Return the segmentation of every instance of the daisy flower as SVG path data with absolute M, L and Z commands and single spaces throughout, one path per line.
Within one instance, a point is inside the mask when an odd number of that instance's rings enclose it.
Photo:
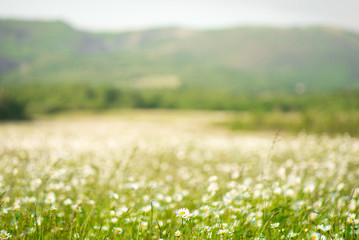
M 220 229 L 218 232 L 219 235 L 223 235 L 227 233 L 228 233 L 228 229 Z
M 144 212 L 149 212 L 151 209 L 151 205 L 148 205 L 143 207 L 140 209 Z
M 178 230 L 177 230 L 174 235 L 177 237 L 181 236 L 181 232 Z
M 49 204 L 54 203 L 56 199 L 55 194 L 53 192 L 49 192 L 51 193 L 48 193 L 45 199 L 45 202 Z
M 148 225 L 148 222 L 141 222 L 141 225 L 142 229 L 146 229 Z
M 79 205 L 75 204 L 70 207 L 74 210 L 73 211 L 77 212 L 81 212 L 81 207 Z
M 114 227 L 113 230 L 114 233 L 117 234 L 121 234 L 123 231 L 123 229 L 118 227 Z
M 191 213 L 189 211 L 187 208 L 182 208 L 176 211 L 176 216 L 179 217 L 183 217 Z
M 110 196 L 110 198 L 117 200 L 119 197 L 119 195 L 115 193 L 111 193 Z
M 66 200 L 65 199 L 63 203 L 65 204 L 63 205 L 71 205 L 72 204 L 72 200 L 68 198 Z
M 287 189 L 285 192 L 285 196 L 288 197 L 293 197 L 295 193 L 293 189 Z
M 173 199 L 178 202 L 182 200 L 183 198 L 183 196 L 181 194 L 177 193 L 173 195 Z
M 12 235 L 11 235 L 4 230 L 3 229 L 0 233 L 0 239 L 8 239 L 12 237 Z
M 327 238 L 325 236 L 321 235 L 318 233 L 313 233 L 310 238 L 310 240 L 324 240 Z
M 203 226 L 201 230 L 201 232 L 203 232 L 210 231 L 211 227 L 207 226 Z
M 121 209 L 120 207 L 116 213 L 116 217 L 117 216 L 123 215 L 122 214 L 127 212 L 128 210 L 128 208 L 126 207 L 121 207 Z
M 210 208 L 210 206 L 206 205 L 203 206 L 199 209 L 203 211 L 208 211 Z
M 207 180 L 210 182 L 214 182 L 218 180 L 218 177 L 214 175 L 212 176 Z
M 307 185 L 304 189 L 304 192 L 307 193 L 312 193 L 314 191 L 315 187 L 312 183 L 311 185 Z
M 271 224 L 271 228 L 277 228 L 279 226 L 279 222 Z
M 276 195 L 278 195 L 282 193 L 282 189 L 278 187 L 274 189 L 273 193 Z
M 102 226 L 101 230 L 104 231 L 108 231 L 109 230 L 108 226 Z
M 189 221 L 190 220 L 192 219 L 193 215 L 194 214 L 188 213 L 190 214 L 186 214 L 186 215 L 182 217 Z

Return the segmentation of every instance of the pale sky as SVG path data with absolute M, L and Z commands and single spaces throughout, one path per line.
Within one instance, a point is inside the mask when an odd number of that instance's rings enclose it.
M 60 0 L 0 0 L 0 18 L 14 18 L 40 20 L 61 20 L 79 29 L 97 31 L 115 31 L 172 26 L 185 27 L 197 29 L 203 29 L 229 27 L 248 25 L 261 25 L 298 26 L 310 24 L 321 25 L 332 25 L 359 32 L 359 0 Z

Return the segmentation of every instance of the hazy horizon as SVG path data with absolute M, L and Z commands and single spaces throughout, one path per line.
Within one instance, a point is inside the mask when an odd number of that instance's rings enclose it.
M 215 0 L 207 1 L 199 0 L 192 2 L 187 0 L 167 2 L 163 0 L 141 1 L 117 1 L 109 0 L 88 2 L 83 0 L 72 1 L 66 0 L 60 2 L 56 1 L 34 0 L 30 2 L 22 0 L 0 0 L 2 7 L 0 11 L 0 19 L 36 20 L 49 21 L 62 21 L 77 29 L 99 32 L 105 32 L 135 30 L 169 27 L 179 27 L 199 30 L 206 29 L 214 29 L 247 26 L 265 26 L 288 27 L 316 26 L 320 25 L 338 27 L 352 31 L 359 32 L 359 17 L 355 10 L 359 8 L 359 1 L 347 0 L 340 2 L 332 0 L 327 1 L 321 0 L 314 2 L 307 0 L 299 2 L 284 0 L 273 0 L 269 1 L 259 0 L 250 1 L 246 0 L 227 0 L 221 1 Z

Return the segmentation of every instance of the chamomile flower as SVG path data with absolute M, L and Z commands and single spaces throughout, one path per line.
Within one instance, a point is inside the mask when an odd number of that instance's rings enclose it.
M 112 231 L 113 233 L 117 234 L 121 234 L 123 231 L 123 229 L 118 227 L 114 227 Z
M 142 229 L 146 229 L 148 226 L 148 222 L 141 222 L 141 227 Z
M 181 232 L 178 230 L 174 233 L 175 237 L 180 237 L 181 236 Z
M 116 213 L 116 217 L 117 216 L 123 215 L 122 214 L 127 212 L 128 210 L 128 208 L 126 207 L 121 207 L 121 209 L 120 207 Z
M 49 192 L 51 193 L 48 193 L 45 199 L 45 203 L 51 204 L 55 202 L 56 198 L 54 193 L 53 192 Z
M 322 200 L 320 200 L 316 201 L 313 205 L 313 207 L 318 209 L 319 208 L 322 206 Z
M 226 235 L 224 234 L 228 233 L 229 230 L 227 229 L 220 229 L 220 231 L 219 229 L 217 233 L 220 235 Z
M 271 228 L 275 228 L 279 227 L 279 222 L 271 224 Z
M 13 207 L 14 212 L 15 211 L 20 210 L 21 206 L 19 205 L 21 204 L 15 203 Z
M 34 233 L 35 231 L 35 229 L 34 228 L 30 228 L 27 230 L 27 234 L 29 234 L 29 235 Z
M 293 189 L 287 189 L 284 194 L 286 197 L 293 197 L 295 193 Z
M 0 239 L 8 239 L 12 237 L 12 235 L 11 234 L 6 232 L 5 230 L 1 230 L 0 235 Z
M 41 217 L 37 217 L 36 224 L 38 226 L 40 226 L 42 222 L 42 218 Z
M 172 197 L 170 196 L 166 196 L 164 199 L 164 200 L 166 203 L 170 203 L 172 201 Z
M 182 217 L 188 221 L 192 219 L 193 215 L 194 214 L 188 213 L 190 214 L 186 214 L 186 215 Z
M 76 204 L 75 204 L 71 206 L 72 210 L 76 212 L 81 212 L 82 211 L 80 206 Z
M 63 203 L 65 204 L 63 205 L 71 205 L 72 204 L 72 200 L 68 198 L 66 199 L 65 199 Z
M 294 238 L 298 236 L 298 233 L 293 233 L 295 232 L 290 231 L 287 236 L 289 238 Z
M 151 205 L 148 205 L 143 207 L 140 209 L 144 212 L 148 212 L 151 211 Z
M 189 214 L 190 214 L 189 210 L 186 208 L 182 208 L 176 211 L 176 216 L 179 217 L 184 217 Z
M 204 226 L 201 228 L 201 232 L 205 232 L 210 231 L 211 227 L 209 226 Z
M 102 226 L 101 230 L 104 231 L 108 231 L 109 229 L 109 227 L 107 226 Z
M 325 236 L 318 233 L 313 233 L 310 238 L 310 240 L 327 240 L 327 238 Z M 333 238 L 336 239 L 341 239 L 339 238 Z
M 239 208 L 234 208 L 231 210 L 235 213 L 240 213 L 241 211 L 241 209 Z
M 206 205 L 203 206 L 199 209 L 205 212 L 209 210 L 210 208 L 210 206 Z
M 42 182 L 41 179 L 38 178 L 31 181 L 31 186 L 36 187 L 40 186 Z
M 216 182 L 218 179 L 218 177 L 214 175 L 212 176 L 207 180 L 210 182 Z
M 310 240 L 319 240 L 320 238 L 320 234 L 318 233 L 312 233 L 311 238 L 310 236 Z
M 111 198 L 115 200 L 117 200 L 119 197 L 119 195 L 115 193 L 111 193 L 110 195 L 110 199 Z
M 310 220 L 314 220 L 316 218 L 318 218 L 316 217 L 320 214 L 313 212 L 309 214 L 309 218 Z
M 282 189 L 278 187 L 274 189 L 273 193 L 276 195 L 278 195 L 282 193 Z
M 173 195 L 173 199 L 178 202 L 182 200 L 183 198 L 183 196 L 181 194 L 177 193 Z
M 356 214 L 348 214 L 347 221 L 348 223 L 352 223 L 354 220 L 356 216 Z
M 312 193 L 314 191 L 315 187 L 313 184 L 312 184 L 305 186 L 303 190 L 305 193 Z
M 218 228 L 225 228 L 229 225 L 226 223 L 220 223 L 216 226 L 218 226 Z

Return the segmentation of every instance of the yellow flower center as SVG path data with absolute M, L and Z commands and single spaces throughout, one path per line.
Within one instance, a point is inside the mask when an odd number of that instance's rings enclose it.
M 185 213 L 185 211 L 181 211 L 180 214 L 180 215 L 184 215 Z

